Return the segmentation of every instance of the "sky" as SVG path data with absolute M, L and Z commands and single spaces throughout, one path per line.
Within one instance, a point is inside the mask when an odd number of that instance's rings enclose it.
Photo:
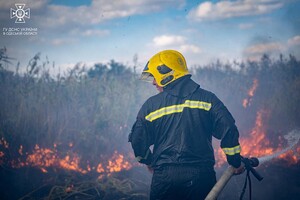
M 113 59 L 128 66 L 134 66 L 134 57 L 137 56 L 137 69 L 142 69 L 150 58 L 156 53 L 165 49 L 174 49 L 179 51 L 185 56 L 188 66 L 205 65 L 218 60 L 226 62 L 253 60 L 259 59 L 265 53 L 275 58 L 280 54 L 287 55 L 292 54 L 300 59 L 300 0 L 226 0 L 221 1 L 169 0 L 68 0 L 0 0 L 0 15 L 1 25 L 0 48 L 6 48 L 8 56 L 15 58 L 9 67 L 14 71 L 19 61 L 21 70 L 25 70 L 29 61 L 36 53 L 41 53 L 41 62 L 48 61 L 63 70 L 68 69 L 79 63 L 88 67 L 98 63 L 106 63 Z

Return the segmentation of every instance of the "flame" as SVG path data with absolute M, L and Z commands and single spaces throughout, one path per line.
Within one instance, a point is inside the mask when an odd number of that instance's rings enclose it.
M 265 123 L 268 119 L 270 115 L 270 112 L 265 110 L 261 110 L 257 112 L 255 124 L 254 128 L 250 132 L 248 137 L 240 137 L 240 144 L 242 149 L 241 154 L 246 157 L 261 157 L 273 154 L 283 149 L 282 143 L 284 142 L 280 135 L 276 140 L 280 142 L 277 146 L 270 142 L 269 138 L 267 137 L 267 133 Z M 288 164 L 296 164 L 299 162 L 300 148 L 299 146 L 296 150 L 291 150 L 277 157 L 278 159 L 282 159 L 288 162 Z M 216 162 L 216 167 L 219 167 L 226 163 L 226 157 L 221 148 L 215 148 Z
M 72 158 L 70 155 L 65 156 L 65 158 L 60 160 L 59 161 L 59 165 L 61 168 L 70 170 L 79 172 L 85 174 L 87 173 L 87 170 L 85 170 L 79 167 L 80 159 L 78 156 L 78 155 L 75 154 Z
M 102 158 L 102 159 L 107 161 L 99 163 L 95 166 L 91 166 L 87 161 L 86 168 L 82 167 L 81 158 L 77 153 L 72 152 L 68 152 L 62 157 L 56 148 L 57 144 L 52 145 L 55 148 L 42 148 L 36 144 L 32 153 L 24 152 L 23 146 L 21 144 L 18 151 L 19 155 L 25 155 L 25 159 L 19 158 L 10 161 L 10 165 L 14 168 L 18 168 L 28 166 L 39 168 L 42 172 L 47 173 L 48 171 L 47 169 L 51 167 L 54 168 L 59 168 L 63 169 L 77 172 L 85 174 L 94 170 L 98 173 L 108 175 L 114 172 L 118 172 L 124 170 L 128 170 L 133 166 L 130 162 L 125 159 L 124 155 L 117 152 L 116 150 L 110 159 L 106 159 Z M 6 148 L 4 149 L 9 149 L 9 145 L 3 137 L 0 141 L 0 145 Z M 5 155 L 5 151 L 0 151 L 0 164 L 4 163 Z M 71 142 L 67 145 L 69 148 L 73 147 L 73 143 Z
M 37 145 L 35 145 L 35 149 L 33 153 L 28 155 L 27 159 L 26 160 L 26 165 L 34 166 L 42 168 L 44 167 L 48 167 L 55 166 L 57 158 L 56 152 L 50 149 L 45 148 L 41 148 Z
M 252 86 L 249 90 L 247 94 L 248 94 L 248 97 L 244 99 L 243 98 L 243 103 L 242 103 L 244 108 L 248 107 L 251 103 L 252 99 L 252 97 L 253 97 L 256 90 L 258 86 L 258 80 L 256 79 L 253 80 L 253 84 Z
M 28 154 L 27 163 L 32 166 L 36 166 L 40 168 L 40 169 L 44 169 L 46 167 L 57 167 L 73 171 L 79 172 L 83 174 L 85 174 L 95 168 L 96 167 L 92 167 L 88 164 L 86 168 L 86 169 L 81 168 L 80 165 L 80 158 L 77 154 L 67 155 L 62 159 L 57 156 L 57 152 L 47 148 L 43 149 L 36 145 L 35 151 L 33 154 L 29 155 Z M 102 163 L 98 163 L 96 170 L 99 173 L 107 173 L 118 172 L 122 170 L 128 170 L 133 166 L 127 161 L 125 161 L 124 156 L 116 151 L 115 151 L 111 159 L 111 160 L 108 161 L 108 165 L 104 168 Z
M 111 156 L 105 155 L 100 155 L 99 162 L 88 162 L 90 161 L 83 162 L 81 156 L 77 153 L 72 151 L 74 146 L 72 141 L 63 146 L 69 150 L 66 152 L 58 152 L 57 148 L 62 149 L 60 145 L 64 145 L 54 143 L 52 148 L 43 148 L 36 144 L 34 148 L 30 153 L 26 151 L 22 144 L 17 151 L 13 151 L 9 148 L 12 148 L 6 140 L 2 137 L 0 140 L 0 164 L 9 165 L 14 168 L 18 168 L 28 166 L 37 168 L 46 173 L 48 172 L 49 168 L 69 170 L 84 174 L 91 172 L 95 172 L 99 174 L 99 178 L 113 173 L 131 169 L 135 165 L 130 162 L 133 159 L 131 154 L 125 156 L 117 151 L 115 151 Z M 272 138 L 272 142 L 268 137 L 266 124 L 270 116 L 270 112 L 266 110 L 259 110 L 256 115 L 255 124 L 246 137 L 240 137 L 240 144 L 242 148 L 241 156 L 250 157 L 259 157 L 271 155 L 283 149 L 285 142 L 284 137 Z M 285 161 L 289 164 L 295 164 L 299 163 L 300 151 L 300 147 L 296 148 L 278 156 L 278 159 L 281 159 Z M 216 167 L 219 167 L 226 163 L 226 157 L 221 148 L 215 148 L 216 161 Z M 9 160 L 15 156 L 10 155 L 10 152 L 17 152 L 20 157 Z
M 118 154 L 118 153 L 119 152 L 115 151 L 113 156 L 111 160 L 108 161 L 107 171 L 111 173 L 114 172 L 118 172 L 124 169 L 127 170 L 131 168 L 132 166 L 129 162 L 124 160 L 124 156 L 122 154 Z
M 249 138 L 241 138 L 240 143 L 240 144 L 242 148 L 242 154 L 248 156 L 253 156 L 258 157 L 272 154 L 277 149 L 275 149 L 270 146 L 270 142 L 266 135 L 266 129 L 264 125 L 264 118 L 266 121 L 269 117 L 269 112 L 264 110 L 260 110 L 257 114 L 256 116 L 255 127 L 251 130 Z
M 104 168 L 100 162 L 97 167 L 97 170 L 95 170 L 99 173 L 104 173 L 105 172 Z

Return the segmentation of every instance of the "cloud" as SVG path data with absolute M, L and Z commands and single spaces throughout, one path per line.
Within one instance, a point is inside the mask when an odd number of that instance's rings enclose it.
M 181 52 L 184 53 L 201 53 L 201 48 L 195 45 L 191 44 L 188 43 L 186 38 L 182 36 L 178 35 L 163 35 L 159 36 L 153 37 L 152 44 L 155 48 L 162 49 L 176 49 Z
M 153 41 L 154 45 L 155 46 L 160 47 L 164 47 L 174 45 L 179 45 L 184 44 L 186 39 L 184 37 L 175 35 L 162 35 L 160 36 L 154 37 Z
M 279 42 L 273 41 L 275 42 L 264 42 L 255 44 L 248 47 L 243 51 L 243 54 L 246 59 L 255 61 L 260 60 L 263 54 L 271 55 L 273 56 L 277 56 L 280 54 L 284 54 L 289 52 L 289 50 L 286 44 Z
M 89 29 L 91 30 L 86 30 L 81 34 L 84 36 L 104 36 L 109 34 L 110 32 L 107 30 L 95 30 Z
M 51 38 L 51 39 L 47 37 L 32 37 L 27 40 L 31 43 L 33 43 L 39 45 L 43 45 L 60 46 L 73 44 L 79 41 L 77 40 L 79 39 L 71 38 L 72 37 L 64 38 Z
M 249 55 L 258 54 L 270 53 L 275 52 L 281 51 L 285 49 L 284 45 L 278 42 L 272 42 L 270 43 L 265 43 L 257 44 L 250 46 L 249 47 L 245 49 L 245 53 Z
M 185 44 L 187 45 L 181 45 L 179 49 L 181 52 L 185 53 L 189 52 L 197 54 L 195 53 L 201 53 L 202 51 L 198 46 L 190 44 Z
M 188 19 L 196 21 L 213 20 L 219 20 L 229 18 L 239 17 L 246 16 L 260 15 L 268 13 L 280 8 L 284 5 L 283 1 L 277 0 L 237 0 L 235 1 L 223 1 L 215 3 L 208 1 L 202 3 L 198 6 L 190 11 L 187 16 Z
M 47 7 L 48 0 L 38 0 L 40 1 L 32 0 L 12 0 L 6 1 L 2 0 L 4 1 L 0 1 L 0 17 L 1 25 L 3 26 L 7 26 L 11 24 L 11 22 L 14 22 L 14 19 L 10 19 L 10 10 L 12 9 L 16 10 L 17 9 L 15 5 L 16 4 L 25 4 L 24 9 L 25 10 L 30 9 L 31 14 L 30 14 L 32 19 L 34 14 L 35 16 L 35 13 L 42 11 Z M 30 19 L 31 20 L 26 21 L 26 23 L 30 22 L 32 20 Z
M 283 48 L 282 44 L 281 44 L 277 42 L 273 42 L 271 43 L 266 43 L 253 45 L 249 47 L 245 50 L 247 52 L 245 53 L 251 54 L 255 54 L 259 53 L 260 54 L 272 52 L 282 50 Z
M 81 29 L 75 28 L 77 29 L 73 29 L 70 33 L 73 35 L 89 37 L 94 36 L 101 37 L 106 36 L 110 34 L 110 31 L 108 30 L 92 29 Z
M 131 1 L 117 0 L 110 1 L 104 0 L 92 0 L 91 5 L 73 6 L 50 4 L 50 0 L 7 0 L 5 1 L 0 1 L 0 10 L 6 12 L 0 12 L 0 18 L 8 21 L 10 8 L 15 8 L 15 3 L 22 3 L 26 4 L 25 8 L 29 8 L 35 12 L 31 12 L 31 20 L 34 20 L 37 26 L 45 28 L 54 28 L 78 25 L 85 26 L 99 24 L 105 21 L 119 18 L 123 18 L 135 15 L 157 12 L 166 8 L 179 8 L 183 6 L 186 0 L 129 0 Z M 8 12 L 8 15 L 5 13 Z
M 54 39 L 50 41 L 51 45 L 58 46 L 60 46 L 74 43 L 75 42 L 77 41 L 74 39 L 65 39 L 57 38 L 55 39 Z
M 239 24 L 239 29 L 243 30 L 250 29 L 254 26 L 252 23 L 241 23 L 243 24 Z
M 273 55 L 286 54 L 295 54 L 299 55 L 300 45 L 300 35 L 297 35 L 293 37 L 281 42 L 277 41 L 270 42 L 266 42 L 266 41 L 258 43 L 251 45 L 244 49 L 243 54 L 244 52 L 244 57 L 251 60 L 259 60 L 263 54 Z
M 288 43 L 288 46 L 293 47 L 291 46 L 296 46 L 300 45 L 300 35 L 296 35 L 298 36 L 294 36 L 294 37 L 289 39 L 287 43 Z
M 41 23 L 47 26 L 57 27 L 58 26 L 63 26 L 67 24 L 88 25 L 100 24 L 101 23 L 108 20 L 127 17 L 134 15 L 156 12 L 161 10 L 165 8 L 174 7 L 181 7 L 185 1 L 183 0 L 175 1 L 177 0 L 170 0 L 166 1 L 162 0 L 133 0 L 129 1 L 119 0 L 110 1 L 104 0 L 93 0 L 90 6 L 85 5 L 76 7 L 71 7 L 60 5 L 48 5 L 47 7 L 46 16 L 42 16 Z
M 40 1 L 34 0 L 11 0 L 7 1 L 0 1 L 0 9 L 3 10 L 10 10 L 10 8 L 15 8 L 15 4 L 25 4 L 25 8 L 35 9 L 39 9 L 47 5 L 48 1 L 49 0 L 38 0 Z

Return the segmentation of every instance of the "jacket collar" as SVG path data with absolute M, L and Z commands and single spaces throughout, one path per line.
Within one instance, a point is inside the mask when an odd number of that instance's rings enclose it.
M 163 91 L 173 96 L 182 97 L 186 97 L 191 94 L 197 89 L 200 87 L 200 86 L 191 79 L 191 75 L 186 75 L 172 82 L 163 88 Z

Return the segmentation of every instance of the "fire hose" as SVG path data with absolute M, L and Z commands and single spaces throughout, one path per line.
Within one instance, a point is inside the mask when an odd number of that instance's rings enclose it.
M 247 179 L 249 182 L 249 195 L 251 200 L 251 186 L 250 171 L 254 176 L 254 177 L 260 181 L 263 179 L 254 168 L 255 167 L 256 167 L 261 163 L 263 163 L 269 161 L 290 150 L 296 146 L 300 140 L 300 130 L 296 129 L 290 132 L 283 137 L 288 141 L 288 146 L 284 149 L 273 154 L 258 158 L 253 157 L 251 158 L 243 158 L 242 156 L 242 163 L 245 167 L 247 171 L 247 174 L 246 179 L 240 199 L 242 199 L 243 196 L 247 185 Z M 234 174 L 235 169 L 231 166 L 229 166 L 212 189 L 205 199 L 206 200 L 216 200 L 219 195 L 227 183 Z
M 247 172 L 247 174 L 245 182 L 242 193 L 240 197 L 240 199 L 242 199 L 246 188 L 247 186 L 247 179 L 249 182 L 249 190 L 250 200 L 251 198 L 251 186 L 250 171 L 256 179 L 260 181 L 264 178 L 253 168 L 259 166 L 259 162 L 258 158 L 253 157 L 251 158 L 243 158 L 242 156 L 242 163 L 244 166 Z M 231 166 L 229 166 L 225 171 L 223 174 L 209 193 L 205 199 L 206 200 L 216 200 L 219 195 L 232 176 L 234 175 L 235 168 Z

